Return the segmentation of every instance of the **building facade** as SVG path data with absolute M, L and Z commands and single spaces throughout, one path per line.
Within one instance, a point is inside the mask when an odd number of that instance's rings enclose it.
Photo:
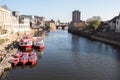
M 20 32 L 30 31 L 31 26 L 30 28 L 30 22 L 32 18 L 32 16 L 25 15 L 21 15 L 20 17 L 19 15 L 19 31 L 17 32 L 22 31 Z
M 120 34 L 120 13 L 116 20 L 116 27 L 115 32 L 119 32 Z
M 69 25 L 69 29 L 73 30 L 74 31 L 80 29 L 82 29 L 84 26 L 84 22 L 80 19 L 81 15 L 81 12 L 78 10 L 76 10 L 72 12 L 72 20 L 70 24 Z
M 52 31 L 56 30 L 56 25 L 54 20 L 52 18 L 51 21 L 47 21 L 45 22 L 46 26 L 48 26 L 50 31 Z
M 81 14 L 79 10 L 76 10 L 72 12 L 72 20 L 73 24 L 74 22 L 79 23 L 80 21 L 80 14 Z
M 35 18 L 34 19 L 35 25 L 37 25 L 41 27 L 45 27 L 45 18 L 43 17 L 38 16 L 34 16 Z
M 110 30 L 116 32 L 116 33 L 120 33 L 120 13 L 119 15 L 114 17 L 114 18 L 109 21 L 108 21 L 110 28 Z
M 2 7 L 0 7 L 0 24 L 1 34 L 3 30 L 4 31 L 11 32 L 12 28 L 13 30 L 12 22 L 12 18 L 13 18 L 11 14 L 11 11 L 6 9 Z

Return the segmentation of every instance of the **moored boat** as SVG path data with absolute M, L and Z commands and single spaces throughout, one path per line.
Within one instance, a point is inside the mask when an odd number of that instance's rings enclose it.
M 36 49 L 44 49 L 44 41 L 42 37 L 33 37 L 33 47 Z
M 13 60 L 12 58 L 12 63 L 13 65 L 17 65 L 19 62 L 19 58 L 14 58 Z
M 24 50 L 28 49 L 32 49 L 32 39 L 29 35 L 25 35 L 20 39 L 19 44 L 19 48 L 22 49 L 26 49 Z
M 29 61 L 31 64 L 35 64 L 37 61 L 37 56 L 36 55 L 32 55 L 29 57 Z
M 19 58 L 19 60 L 22 55 L 22 52 L 17 52 L 14 56 L 15 58 Z
M 31 51 L 30 56 L 32 55 L 36 55 L 36 52 L 32 52 Z
M 24 66 L 28 61 L 29 57 L 29 53 L 23 53 L 23 55 L 20 59 L 20 61 Z

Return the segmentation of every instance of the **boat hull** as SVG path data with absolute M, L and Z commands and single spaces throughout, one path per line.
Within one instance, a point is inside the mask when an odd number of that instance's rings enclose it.
M 20 59 L 20 61 L 24 66 L 28 61 L 29 57 L 29 53 L 23 53 L 23 55 Z
M 15 58 L 12 60 L 12 64 L 16 66 L 19 62 L 19 58 Z
M 33 54 L 34 55 L 30 55 L 29 60 L 30 63 L 32 64 L 36 64 L 37 60 L 37 55 Z
M 44 49 L 44 46 L 34 46 L 35 49 Z
M 19 46 L 20 49 L 29 50 L 30 49 L 31 50 L 32 49 L 32 45 L 28 46 Z
M 19 60 L 22 55 L 22 52 L 17 52 L 14 56 L 15 58 L 19 58 Z

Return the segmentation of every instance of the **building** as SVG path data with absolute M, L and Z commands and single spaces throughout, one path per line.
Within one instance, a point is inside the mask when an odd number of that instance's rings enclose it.
M 79 10 L 76 10 L 72 12 L 72 20 L 73 24 L 74 22 L 79 23 L 80 21 L 80 14 L 81 14 Z
M 52 31 L 56 30 L 56 25 L 54 20 L 52 18 L 51 21 L 46 21 L 45 23 L 46 27 L 48 27 L 50 31 Z
M 45 27 L 45 18 L 43 17 L 38 16 L 34 16 L 35 27 L 36 26 L 38 26 L 40 28 L 41 27 Z
M 117 16 L 116 16 L 112 19 L 108 21 L 108 22 L 110 26 L 110 30 L 116 32 L 116 33 L 120 33 L 120 14 Z
M 115 32 L 119 32 L 120 34 L 120 13 L 116 20 L 116 27 Z
M 19 12 L 17 11 L 12 11 L 12 16 L 16 17 L 19 21 Z
M 3 34 L 7 32 L 10 32 L 8 33 L 12 32 L 12 31 L 14 27 L 13 26 L 13 21 L 12 23 L 13 19 L 12 12 L 6 7 L 8 6 L 1 6 L 0 9 L 0 26 L 1 34 Z
M 84 28 L 85 26 L 84 27 L 85 23 L 84 25 L 85 22 L 80 19 L 81 15 L 81 12 L 78 10 L 76 10 L 72 12 L 72 20 L 70 24 L 69 25 L 69 29 L 74 30 L 72 31 L 76 31 L 76 30 Z
M 24 15 L 20 15 L 19 18 L 19 31 L 25 31 L 23 32 L 28 31 L 29 31 L 31 27 L 30 28 L 30 23 L 32 19 L 32 16 Z

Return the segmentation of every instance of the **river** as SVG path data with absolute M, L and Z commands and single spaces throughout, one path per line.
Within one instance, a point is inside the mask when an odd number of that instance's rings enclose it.
M 65 31 L 55 30 L 57 31 L 50 32 L 45 34 L 45 39 L 44 37 L 45 43 L 45 50 L 42 52 L 37 52 L 38 56 L 38 60 L 36 65 L 30 66 L 29 65 L 23 66 L 17 66 L 13 67 L 10 71 L 7 72 L 3 80 L 120 80 L 120 51 L 119 47 L 114 47 L 110 45 L 97 41 L 93 41 L 79 36 L 73 35 Z

